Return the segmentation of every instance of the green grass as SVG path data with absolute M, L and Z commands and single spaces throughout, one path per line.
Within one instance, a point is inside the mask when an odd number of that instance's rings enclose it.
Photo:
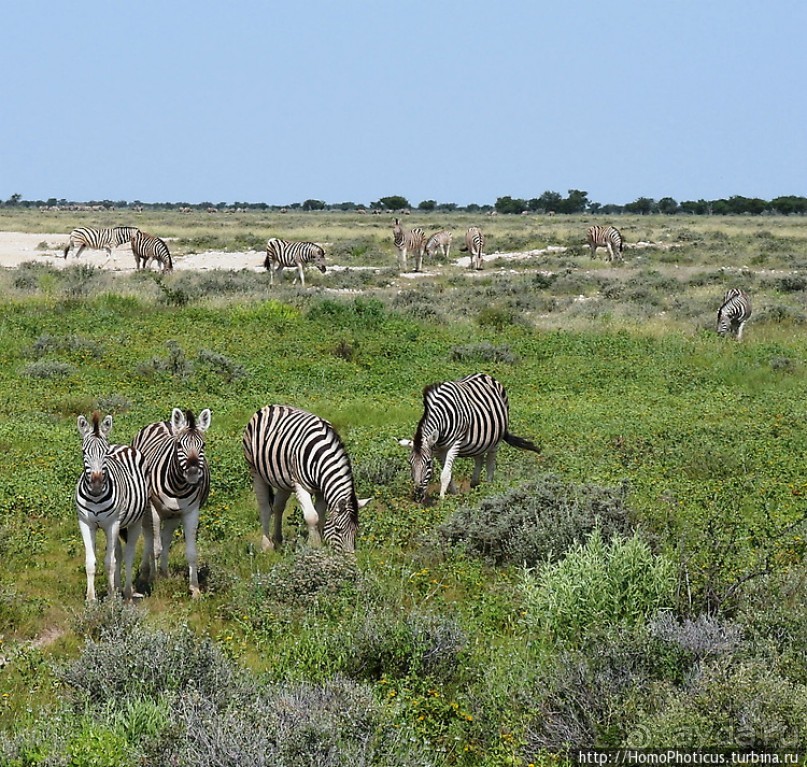
M 562 655 L 556 637 L 525 620 L 524 574 L 517 564 L 494 565 L 440 539 L 436 530 L 461 508 L 472 517 L 481 503 L 551 472 L 569 485 L 626 486 L 631 517 L 655 554 L 675 564 L 674 611 L 683 616 L 715 611 L 729 621 L 777 600 L 777 580 L 803 571 L 803 519 L 807 444 L 803 422 L 807 341 L 801 331 L 807 296 L 797 279 L 807 228 L 799 219 L 636 218 L 620 223 L 630 241 L 685 242 L 677 262 L 662 248 L 628 251 L 626 265 L 610 270 L 581 251 L 512 270 L 492 267 L 478 279 L 453 266 L 413 286 L 387 274 L 367 281 L 354 296 L 327 292 L 343 278 L 329 273 L 307 292 L 286 286 L 268 294 L 265 275 L 171 275 L 165 283 L 188 298 L 172 302 L 149 278 L 25 267 L 0 273 L 0 596 L 0 654 L 10 659 L 3 673 L 0 730 L 9 733 L 44 722 L 53 710 L 80 729 L 89 723 L 61 706 L 73 698 L 57 669 L 85 647 L 83 551 L 71 499 L 82 461 L 75 417 L 100 406 L 114 415 L 113 439 L 125 443 L 146 423 L 167 418 L 174 406 L 214 412 L 207 447 L 213 487 L 198 533 L 204 595 L 190 601 L 181 540 L 172 549 L 170 573 L 137 608 L 149 630 L 189 631 L 212 640 L 227 658 L 265 681 L 324 684 L 351 673 L 370 689 L 381 707 L 379 728 L 392 724 L 443 764 L 526 764 L 539 758 L 530 735 L 540 698 L 535 695 Z M 278 581 L 293 591 L 306 530 L 298 511 L 288 511 L 283 552 L 261 553 L 257 511 L 239 441 L 252 412 L 275 401 L 308 409 L 334 422 L 352 457 L 360 496 L 374 498 L 361 517 L 355 573 L 336 591 L 295 602 L 279 598 Z M 511 430 L 542 445 L 540 457 L 502 446 L 495 481 L 469 490 L 470 460 L 456 463 L 462 494 L 423 506 L 412 502 L 406 455 L 394 440 L 412 435 L 421 412 L 422 387 L 480 369 L 502 380 L 511 398 Z M 348 214 L 235 214 L 216 218 L 153 213 L 143 227 L 189 242 L 211 240 L 235 249 L 248 236 L 286 235 L 324 241 L 358 261 L 393 260 L 387 220 Z M 483 222 L 493 242 L 528 247 L 577 243 L 583 218 L 498 217 Z M 742 345 L 715 337 L 712 321 L 723 290 L 740 278 L 750 286 L 755 308 Z M 67 231 L 90 215 L 11 218 L 0 210 L 0 230 Z M 128 710 L 105 710 L 111 717 L 98 723 L 99 749 L 111 749 Z M 623 739 L 644 721 L 669 723 L 674 714 L 649 709 L 624 714 Z M 470 216 L 426 216 L 430 228 L 464 228 Z M 777 672 L 791 684 L 804 684 L 807 667 L 790 661 Z M 552 579 L 530 574 L 550 603 Z M 773 646 L 762 640 L 745 651 L 759 658 Z M 574 625 L 596 619 L 582 602 Z M 351 665 L 360 648 L 376 648 L 360 666 Z M 666 697 L 677 705 L 685 691 L 678 687 Z M 795 644 L 776 650 L 788 659 Z

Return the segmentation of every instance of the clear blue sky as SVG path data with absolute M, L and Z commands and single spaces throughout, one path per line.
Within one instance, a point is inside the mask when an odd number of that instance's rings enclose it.
M 135 200 L 150 202 L 301 202 L 308 198 L 366 203 L 397 193 L 417 202 L 491 203 L 503 195 L 526 198 L 581 188 L 599 203 L 628 203 L 641 196 L 682 200 L 742 195 L 767 199 L 788 194 L 807 196 L 807 44 L 807 3 L 802 0 L 637 0 L 544 2 L 540 0 L 288 1 L 50 2 L 29 0 L 3 3 L 0 55 L 0 197 Z

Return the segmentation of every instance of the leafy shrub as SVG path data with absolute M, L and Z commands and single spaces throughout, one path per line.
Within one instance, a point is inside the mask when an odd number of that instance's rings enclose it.
M 571 485 L 552 475 L 546 475 L 536 481 L 524 484 L 503 494 L 484 498 L 477 507 L 462 507 L 437 529 L 442 539 L 454 544 L 463 544 L 469 552 L 486 558 L 498 564 L 513 563 L 532 567 L 549 560 L 556 560 L 574 544 L 583 542 L 594 529 L 598 528 L 602 537 L 607 541 L 614 535 L 627 535 L 632 529 L 628 511 L 625 506 L 626 487 L 606 488 L 593 485 Z
M 406 615 L 394 610 L 378 610 L 367 614 L 353 637 L 352 651 L 348 656 L 346 674 L 355 679 L 375 680 L 413 676 L 420 678 L 425 676 L 446 681 L 455 677 L 459 668 L 459 659 L 467 643 L 466 635 L 453 619 L 440 615 L 418 612 L 412 612 Z
M 526 572 L 522 583 L 527 625 L 553 638 L 574 643 L 583 642 L 591 633 L 613 624 L 630 626 L 639 624 L 660 609 L 671 608 L 674 600 L 675 564 L 663 555 L 655 555 L 638 534 L 628 539 L 614 537 L 607 544 L 596 528 L 585 544 L 577 544 L 562 561 L 546 565 L 538 573 Z
M 198 352 L 198 360 L 199 364 L 208 368 L 227 382 L 231 382 L 246 377 L 247 373 L 243 365 L 235 362 L 225 355 L 209 350 L 203 349 Z
M 98 355 L 102 350 L 102 345 L 96 341 L 76 334 L 69 334 L 65 336 L 55 336 L 45 332 L 37 338 L 33 344 L 30 351 L 31 356 L 38 358 L 50 353 L 66 352 L 92 356 Z
M 21 372 L 22 376 L 35 379 L 50 379 L 63 377 L 74 374 L 76 370 L 75 366 L 65 362 L 50 360 L 39 360 L 25 366 Z
M 515 364 L 519 363 L 519 357 L 515 354 L 511 352 L 508 345 L 495 345 L 486 341 L 484 342 L 453 347 L 451 351 L 451 357 L 452 361 L 466 362 L 477 362 Z

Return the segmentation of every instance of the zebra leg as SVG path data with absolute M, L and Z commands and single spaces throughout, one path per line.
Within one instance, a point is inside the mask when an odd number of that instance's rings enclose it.
M 157 560 L 162 550 L 160 536 L 160 517 L 150 503 L 141 526 L 144 542 L 139 579 L 145 583 L 146 589 L 152 584 L 157 570 Z
M 82 252 L 84 251 L 86 246 L 84 244 L 80 245 L 75 255 L 76 258 L 80 257 Z M 67 258 L 67 256 L 64 257 Z
M 201 594 L 198 579 L 198 573 L 197 534 L 199 519 L 199 509 L 197 508 L 184 515 L 182 520 L 184 532 L 186 557 L 189 571 L 189 586 L 192 598 L 198 598 Z
M 318 516 L 318 531 L 321 537 L 323 535 L 325 522 L 327 514 L 327 503 L 322 495 L 318 495 L 314 503 Z
M 79 519 L 79 525 L 85 549 L 85 570 L 87 583 L 86 594 L 86 600 L 90 602 L 96 601 L 96 595 L 94 583 L 96 568 L 96 546 L 95 537 L 96 527 L 90 523 Z
M 453 481 L 452 472 L 453 464 L 459 451 L 459 443 L 456 443 L 446 452 L 444 460 L 442 462 L 440 498 L 443 498 L 448 490 L 456 494 L 456 487 Z
M 422 268 L 423 255 L 422 251 L 418 250 L 415 255 L 415 267 L 414 272 L 420 272 Z
M 480 483 L 480 479 L 481 471 L 484 460 L 484 455 L 479 455 L 474 457 L 474 468 L 470 485 L 472 488 L 477 487 Z
M 182 520 L 180 516 L 166 517 L 162 522 L 160 533 L 160 551 L 158 556 L 155 551 L 155 558 L 159 557 L 160 562 L 159 571 L 164 576 L 168 576 L 168 562 L 170 545 L 175 531 Z
M 135 551 L 137 542 L 140 537 L 142 528 L 142 520 L 129 525 L 127 529 L 127 534 L 124 557 L 126 570 L 126 584 L 123 591 L 124 597 L 127 601 L 131 601 L 133 594 L 133 568 L 135 556 Z M 120 556 L 118 560 L 120 563 Z
M 120 528 L 119 522 L 116 521 L 108 527 L 104 529 L 106 540 L 105 565 L 109 591 L 108 596 L 112 598 L 116 597 L 120 579 L 120 565 L 116 560 L 116 552 L 121 548 L 118 539 Z
M 308 527 L 308 534 L 309 545 L 316 548 L 320 547 L 322 543 L 322 539 L 318 528 L 319 522 L 319 515 L 312 498 L 311 494 L 303 487 L 298 484 L 295 487 L 295 493 L 302 510 L 304 518 Z
M 737 342 L 742 340 L 743 330 L 746 323 L 746 321 L 741 321 L 737 327 L 736 338 Z
M 493 481 L 496 466 L 497 452 L 498 445 L 489 450 L 486 456 L 486 470 L 488 483 Z

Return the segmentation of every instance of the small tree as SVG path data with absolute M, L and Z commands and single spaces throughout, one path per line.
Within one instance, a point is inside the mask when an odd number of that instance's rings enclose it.
M 411 207 L 409 202 L 405 197 L 397 195 L 382 197 L 378 201 L 371 203 L 371 208 L 375 209 L 390 210 L 394 210 L 407 209 Z
M 418 206 L 418 210 L 425 211 L 433 211 L 437 208 L 437 204 L 435 200 L 425 200 L 420 202 Z

